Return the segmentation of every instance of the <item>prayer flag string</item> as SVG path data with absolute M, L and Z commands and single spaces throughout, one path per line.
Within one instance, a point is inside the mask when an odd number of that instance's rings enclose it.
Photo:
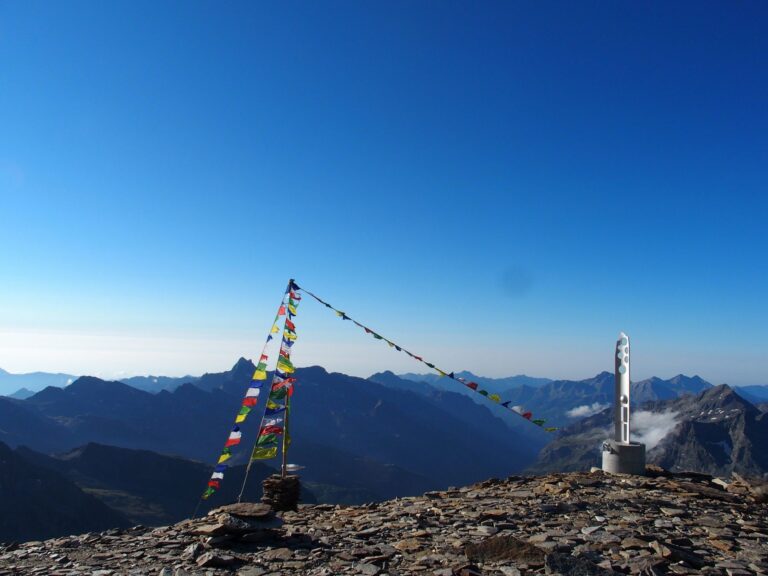
M 399 352 L 404 353 L 435 371 L 442 377 L 446 377 L 459 382 L 473 391 L 485 397 L 492 402 L 540 427 L 547 432 L 558 431 L 558 427 L 545 427 L 546 420 L 541 419 L 534 419 L 532 413 L 519 405 L 512 406 L 510 401 L 503 401 L 498 394 L 490 394 L 476 383 L 455 375 L 455 373 L 442 370 L 432 363 L 427 361 L 422 357 L 413 353 L 391 340 L 384 337 L 375 331 L 352 318 L 343 311 L 336 308 L 305 288 L 301 288 L 294 281 L 293 286 L 296 291 L 302 291 L 327 308 L 334 311 L 338 317 L 345 321 L 350 321 L 375 339 L 384 341 L 392 348 Z
M 277 456 L 280 438 L 285 432 L 285 417 L 288 404 L 287 400 L 293 393 L 293 385 L 296 380 L 293 376 L 295 369 L 290 359 L 292 347 L 297 339 L 296 326 L 292 319 L 296 316 L 301 297 L 295 289 L 297 285 L 291 284 L 287 302 L 288 314 L 290 318 L 286 317 L 283 328 L 283 334 L 276 369 L 273 375 L 265 412 L 262 419 L 257 438 L 251 456 L 251 461 L 269 459 Z M 286 436 L 286 442 L 290 441 Z
M 273 338 L 272 334 L 279 332 L 278 322 L 280 318 L 291 314 L 291 294 L 294 294 L 292 280 L 287 286 L 271 328 L 261 352 L 252 380 L 246 392 L 240 408 L 235 418 L 235 423 L 229 434 L 211 477 L 201 499 L 207 499 L 219 489 L 225 473 L 228 467 L 227 461 L 232 457 L 232 449 L 240 443 L 242 438 L 242 432 L 240 426 L 254 409 L 257 404 L 264 382 L 267 377 L 267 365 L 269 357 L 268 352 Z

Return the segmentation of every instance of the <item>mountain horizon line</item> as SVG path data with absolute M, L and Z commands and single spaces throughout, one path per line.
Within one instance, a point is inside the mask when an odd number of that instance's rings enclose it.
M 121 377 L 108 377 L 91 374 L 76 375 L 60 372 L 51 372 L 39 371 L 15 373 L 6 370 L 0 367 L 0 395 L 3 395 L 3 376 L 7 377 L 30 378 L 37 377 L 66 379 L 63 385 L 47 384 L 35 390 L 23 385 L 18 390 L 22 388 L 35 392 L 51 385 L 61 388 L 70 385 L 82 377 L 90 377 L 105 381 L 120 382 L 132 385 L 132 381 L 139 381 L 148 380 L 157 383 L 164 381 L 170 381 L 182 383 L 187 380 L 191 382 L 213 372 L 206 372 L 200 375 L 187 374 L 182 376 L 169 376 L 157 374 L 136 375 Z M 522 373 L 498 377 L 492 377 L 480 375 L 468 370 L 456 371 L 459 376 L 481 380 L 485 382 L 501 383 L 523 379 L 533 381 L 539 384 L 572 381 L 581 382 L 612 373 L 608 370 L 598 371 L 595 375 L 582 378 L 551 378 L 543 376 L 532 376 Z M 391 370 L 380 370 L 373 373 L 363 379 L 369 379 L 375 375 L 391 373 L 401 378 L 414 381 L 423 381 L 428 383 L 444 378 L 440 375 L 433 373 L 409 372 L 395 372 Z M 633 384 L 657 380 L 668 381 L 681 378 L 704 381 L 712 385 L 716 385 L 698 374 L 688 375 L 681 372 L 667 378 L 655 375 L 637 380 L 632 380 Z M 720 382 L 733 387 L 763 386 L 768 387 L 768 383 L 764 384 L 730 384 L 726 382 Z M 240 363 L 244 361 L 253 364 L 253 360 L 242 356 L 233 364 L 233 369 Z M 301 366 L 305 368 L 320 367 L 328 371 L 324 366 L 318 365 Z

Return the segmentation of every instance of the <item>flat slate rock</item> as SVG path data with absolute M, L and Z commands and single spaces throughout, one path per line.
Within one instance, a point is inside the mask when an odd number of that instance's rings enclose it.
M 273 515 L 274 512 L 270 506 L 262 503 L 257 503 L 244 502 L 226 505 L 212 510 L 207 515 L 212 516 L 222 513 L 227 513 L 235 516 L 247 518 L 266 518 Z

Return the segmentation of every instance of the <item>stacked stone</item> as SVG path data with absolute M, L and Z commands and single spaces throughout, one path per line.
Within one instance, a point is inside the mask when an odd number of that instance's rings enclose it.
M 261 502 L 270 506 L 277 511 L 297 511 L 300 498 L 300 484 L 299 477 L 295 475 L 288 475 L 284 478 L 277 474 L 267 477 L 263 482 L 263 494 Z

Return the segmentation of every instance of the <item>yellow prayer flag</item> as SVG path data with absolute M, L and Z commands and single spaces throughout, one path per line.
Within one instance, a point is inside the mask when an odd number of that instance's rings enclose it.
M 262 370 L 256 370 L 253 376 L 253 380 L 266 380 L 267 376 L 266 372 Z
M 496 394 L 492 394 L 488 396 L 489 399 L 497 403 L 500 402 L 500 396 Z
M 279 361 L 277 365 L 278 370 L 282 372 L 290 374 L 291 373 L 295 372 L 295 368 L 292 365 L 284 363 Z
M 225 453 L 220 456 L 217 463 L 220 464 L 231 458 L 231 455 L 227 453 Z
M 279 328 L 277 324 L 274 324 L 272 328 L 271 329 L 271 333 L 274 334 L 275 334 L 279 332 Z

